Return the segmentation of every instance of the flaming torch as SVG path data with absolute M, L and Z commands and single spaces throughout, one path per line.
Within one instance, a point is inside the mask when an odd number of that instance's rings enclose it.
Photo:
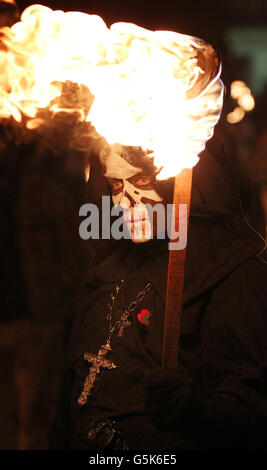
M 21 20 L 10 28 L 0 29 L 0 117 L 15 120 L 32 132 L 46 125 L 46 110 L 52 115 L 60 113 L 78 113 L 80 121 L 88 124 L 88 134 L 91 140 L 99 145 L 119 143 L 123 145 L 142 147 L 154 161 L 155 166 L 160 170 L 156 178 L 163 179 L 175 176 L 174 203 L 177 211 L 180 204 L 186 204 L 189 215 L 192 174 L 192 168 L 198 161 L 198 157 L 213 134 L 213 130 L 220 116 L 223 98 L 223 86 L 220 78 L 220 65 L 214 49 L 200 39 L 168 31 L 151 31 L 129 23 L 115 23 L 109 29 L 99 16 L 76 12 L 55 11 L 40 5 L 33 5 L 22 12 Z M 177 361 L 180 317 L 183 287 L 185 252 L 184 246 L 183 250 L 170 250 L 163 355 L 163 366 L 174 367 Z M 60 99 L 65 86 L 69 81 L 89 90 L 90 99 L 85 105 L 84 100 Z M 173 228 L 178 220 L 178 212 L 175 212 Z

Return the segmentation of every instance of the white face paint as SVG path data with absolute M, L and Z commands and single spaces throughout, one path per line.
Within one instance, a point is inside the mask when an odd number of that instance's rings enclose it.
M 152 231 L 152 226 L 145 204 L 151 204 L 152 206 L 163 200 L 153 187 L 153 182 L 149 176 L 147 176 L 141 168 L 135 167 L 122 158 L 114 151 L 106 161 L 106 171 L 105 175 L 108 180 L 112 193 L 112 199 L 115 206 L 119 205 L 126 210 L 124 213 L 124 219 L 127 224 L 133 242 L 138 243 L 142 243 L 151 239 Z

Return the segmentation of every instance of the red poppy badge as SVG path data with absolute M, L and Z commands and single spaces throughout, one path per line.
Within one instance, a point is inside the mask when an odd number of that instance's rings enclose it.
M 150 319 L 152 315 L 150 310 L 143 308 L 145 309 L 141 309 L 140 313 L 137 314 L 137 317 L 140 323 L 146 326 L 149 326 L 150 322 L 149 319 Z

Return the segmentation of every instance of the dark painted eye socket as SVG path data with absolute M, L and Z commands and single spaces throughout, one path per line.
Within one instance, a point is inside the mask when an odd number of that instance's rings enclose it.
M 113 193 L 115 192 L 116 193 L 121 191 L 123 187 L 123 181 L 120 179 L 112 178 L 108 178 L 108 183 Z
M 148 176 L 142 175 L 140 176 L 135 179 L 135 183 L 139 186 L 145 186 L 151 184 L 152 181 L 151 180 Z
M 153 185 L 153 182 L 151 177 L 144 174 L 137 174 L 132 177 L 128 179 L 129 182 L 138 188 L 152 189 Z
M 123 186 L 123 182 L 119 180 L 117 181 L 113 181 L 112 185 L 112 189 L 115 190 L 121 189 Z

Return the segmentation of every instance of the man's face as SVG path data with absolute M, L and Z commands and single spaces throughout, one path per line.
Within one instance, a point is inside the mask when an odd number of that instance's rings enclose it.
M 120 205 L 123 208 L 129 210 L 124 211 L 124 219 L 127 225 L 133 242 L 138 243 L 143 243 L 151 239 L 153 224 L 153 234 L 156 232 L 155 227 L 155 221 L 151 222 L 145 203 L 153 206 L 162 201 L 161 196 L 154 189 L 155 176 L 146 174 L 141 168 L 135 167 L 119 156 L 113 154 L 112 161 L 111 159 L 106 162 L 106 177 L 111 190 L 114 206 Z

